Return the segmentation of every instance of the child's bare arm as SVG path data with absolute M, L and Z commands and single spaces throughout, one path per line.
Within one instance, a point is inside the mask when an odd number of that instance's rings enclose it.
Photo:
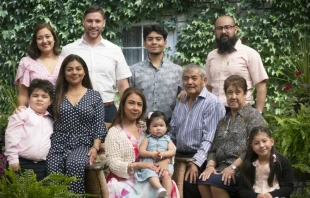
M 166 151 L 160 152 L 160 155 L 164 158 L 170 158 L 174 156 L 175 156 L 176 152 L 176 148 L 173 142 L 170 140 L 170 142 L 168 144 L 168 150 Z
M 154 158 L 157 152 L 155 151 L 149 151 L 145 150 L 147 149 L 148 142 L 147 138 L 144 138 L 141 143 L 139 147 L 139 155 L 142 157 L 149 157 Z

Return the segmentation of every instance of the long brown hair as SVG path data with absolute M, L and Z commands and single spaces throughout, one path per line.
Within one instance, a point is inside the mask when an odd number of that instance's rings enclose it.
M 124 108 L 126 101 L 129 96 L 133 94 L 137 94 L 141 98 L 143 103 L 141 116 L 136 120 L 138 124 L 138 122 L 145 114 L 147 106 L 146 105 L 146 100 L 144 95 L 139 89 L 132 87 L 130 87 L 125 90 L 120 100 L 119 108 L 115 117 L 110 127 L 110 128 L 117 125 L 122 125 L 122 123 L 124 119 L 125 113 Z
M 82 81 L 82 85 L 86 88 L 89 89 L 93 89 L 89 74 L 88 68 L 84 60 L 79 56 L 74 54 L 70 54 L 63 60 L 59 73 L 56 84 L 56 88 L 55 95 L 56 96 L 53 109 L 54 111 L 54 119 L 59 122 L 60 120 L 60 105 L 62 102 L 64 98 L 65 93 L 68 91 L 68 87 L 69 85 L 65 77 L 65 69 L 69 62 L 76 61 L 80 63 L 84 69 L 85 75 Z
M 44 28 L 47 28 L 52 34 L 55 42 L 53 47 L 53 51 L 54 55 L 58 56 L 60 54 L 59 47 L 59 43 L 56 34 L 51 26 L 47 23 L 44 22 L 42 23 L 37 24 L 35 28 L 34 29 L 31 42 L 27 49 L 27 52 L 30 57 L 35 60 L 41 56 L 41 52 L 37 45 L 36 39 L 37 41 L 37 35 L 38 31 Z

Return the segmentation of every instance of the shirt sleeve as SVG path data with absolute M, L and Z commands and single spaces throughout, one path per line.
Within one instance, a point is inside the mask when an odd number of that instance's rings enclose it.
M 129 67 L 132 75 L 133 76 L 129 77 L 129 86 L 131 87 L 135 87 L 135 70 L 133 66 L 131 66 Z
M 130 77 L 131 76 L 131 72 L 123 54 L 122 50 L 120 48 L 116 51 L 118 51 L 118 60 L 115 61 L 117 62 L 116 69 L 116 80 L 122 80 Z
M 241 198 L 257 198 L 258 193 L 255 193 L 254 190 L 246 188 L 244 183 L 244 179 L 242 175 L 241 175 L 239 179 L 239 188 L 238 193 Z M 254 175 L 253 175 L 255 178 L 255 172 Z M 254 173 L 255 171 L 253 168 Z
M 194 163 L 200 167 L 204 163 L 207 158 L 208 151 L 209 151 L 211 147 L 213 142 L 216 129 L 218 122 L 224 117 L 225 113 L 225 109 L 222 103 L 216 103 L 207 108 L 207 109 L 203 116 L 204 116 L 203 124 L 204 128 L 202 129 L 203 131 L 203 135 L 201 145 L 194 157 L 196 160 Z
M 209 53 L 206 60 L 206 65 L 205 66 L 207 81 L 207 85 L 211 85 L 211 81 L 210 68 L 210 53 Z
M 107 135 L 105 143 L 105 149 L 107 157 L 108 165 L 111 172 L 120 177 L 128 179 L 130 176 L 127 172 L 127 170 L 128 162 L 124 162 L 120 149 L 121 146 L 125 146 L 121 144 L 122 140 L 122 137 L 119 137 L 120 130 L 116 127 L 112 127 Z M 130 152 L 129 149 L 128 147 L 128 152 Z
M 216 153 L 217 147 L 215 147 L 219 144 L 218 143 L 219 127 L 217 127 L 215 134 L 214 141 L 210 150 L 208 153 L 207 158 L 208 162 L 210 160 L 212 160 L 216 162 Z
M 22 112 L 13 115 L 9 117 L 9 120 L 7 128 L 5 134 L 5 155 L 6 155 L 9 162 L 9 164 L 14 164 L 19 163 L 19 155 L 18 157 L 19 149 L 19 144 L 21 140 L 23 132 L 24 125 L 27 115 L 26 110 L 22 110 Z
M 104 140 L 104 139 L 106 136 L 106 127 L 104 121 L 105 113 L 104 109 L 104 105 L 100 95 L 99 92 L 95 91 L 96 102 L 95 103 L 93 107 L 94 111 L 94 118 L 92 126 L 92 133 L 93 139 L 99 139 Z
M 248 66 L 250 75 L 253 81 L 253 85 L 255 85 L 258 83 L 259 83 L 264 80 L 268 79 L 268 76 L 266 71 L 263 65 L 263 63 L 259 54 L 259 53 L 254 50 L 252 50 L 249 56 L 249 64 Z
M 291 166 L 289 162 L 286 158 L 281 156 L 282 175 L 283 179 L 283 183 L 282 184 L 278 184 L 280 185 L 280 189 L 275 190 L 269 193 L 273 196 L 271 197 L 289 197 L 291 193 L 292 193 L 294 189 L 293 178 L 293 174 Z
M 29 87 L 30 83 L 31 80 L 30 75 L 29 69 L 30 63 L 29 64 L 30 58 L 28 57 L 23 57 L 20 61 L 17 71 L 14 83 L 15 84 L 17 85 L 18 83 L 19 82 L 27 87 Z

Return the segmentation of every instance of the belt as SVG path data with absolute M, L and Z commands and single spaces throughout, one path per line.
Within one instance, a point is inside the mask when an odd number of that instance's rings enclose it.
M 111 106 L 114 105 L 114 101 L 110 101 L 112 102 L 108 102 L 104 103 L 104 107 L 106 108 Z

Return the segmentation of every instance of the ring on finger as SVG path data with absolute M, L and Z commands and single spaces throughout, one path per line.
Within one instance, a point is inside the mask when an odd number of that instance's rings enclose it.
M 231 179 L 231 176 L 227 177 L 230 179 Z

